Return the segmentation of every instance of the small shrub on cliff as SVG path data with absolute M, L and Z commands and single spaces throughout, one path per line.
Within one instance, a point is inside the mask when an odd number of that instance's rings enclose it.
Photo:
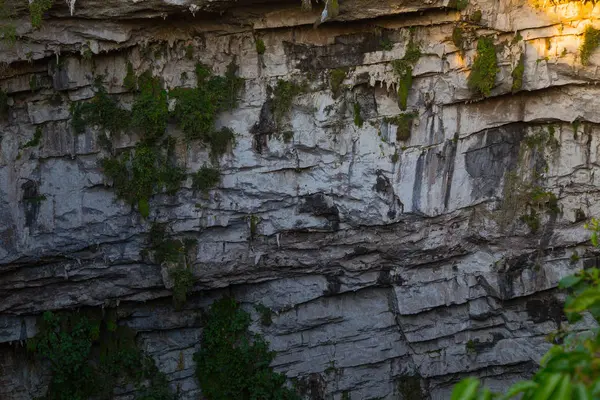
M 34 0 L 29 2 L 29 7 L 32 26 L 35 28 L 39 28 L 41 26 L 42 20 L 44 13 L 51 9 L 54 3 L 54 0 Z
M 359 128 L 361 128 L 362 127 L 364 122 L 362 117 L 361 112 L 360 104 L 356 101 L 353 106 L 354 120 L 354 125 Z
M 167 100 L 167 94 L 166 90 L 162 89 L 159 79 L 152 76 L 150 72 L 146 71 L 138 78 L 138 82 L 140 93 L 136 98 L 133 105 L 131 115 L 131 125 L 142 132 L 145 141 L 154 142 L 165 134 L 169 114 Z
M 401 59 L 392 61 L 392 65 L 394 72 L 398 79 L 398 102 L 401 110 L 406 110 L 407 106 L 407 100 L 409 92 L 412 86 L 413 77 L 412 76 L 413 68 L 421 56 L 421 52 L 419 46 L 414 43 L 412 32 L 403 58 Z
M 185 177 L 185 171 L 172 163 L 166 155 L 157 147 L 144 143 L 140 143 L 131 151 L 125 153 L 119 157 L 102 159 L 101 164 L 105 175 L 110 179 L 118 197 L 123 199 L 133 206 L 137 205 L 142 216 L 147 217 L 149 213 L 148 200 L 155 194 L 164 192 L 172 196 L 179 187 L 180 183 Z
M 256 42 L 256 50 L 259 55 L 265 54 L 266 48 L 264 41 L 261 39 L 257 39 Z
M 72 125 L 75 132 L 79 134 L 84 133 L 86 126 L 90 125 L 94 126 L 98 126 L 103 130 L 112 133 L 116 133 L 125 129 L 129 126 L 130 114 L 129 112 L 120 108 L 115 100 L 108 95 L 105 88 L 101 85 L 96 85 L 96 93 L 90 102 L 84 103 L 79 102 L 71 104 Z
M 458 26 L 455 26 L 452 33 L 452 39 L 453 43 L 458 50 L 462 53 L 464 53 L 464 44 L 465 40 L 462 27 Z
M 171 91 L 171 96 L 177 100 L 174 110 L 172 114 L 188 140 L 198 139 L 210 146 L 212 158 L 217 158 L 222 155 L 233 141 L 234 135 L 231 130 L 225 128 L 218 131 L 214 127 L 218 113 L 233 109 L 237 106 L 238 100 L 237 96 L 243 84 L 244 80 L 236 76 L 236 68 L 235 64 L 230 64 L 225 77 L 213 76 L 211 71 L 199 63 L 196 68 L 197 87 L 193 89 L 179 88 Z
M 600 44 L 600 30 L 596 29 L 591 26 L 587 26 L 584 32 L 583 42 L 580 48 L 580 57 L 582 65 L 588 65 L 592 53 Z
M 277 84 L 273 90 L 273 112 L 277 125 L 281 126 L 284 118 L 291 109 L 292 105 L 294 99 L 306 89 L 303 86 L 293 82 L 282 80 L 278 80 Z
M 343 82 L 347 75 L 347 69 L 337 68 L 339 69 L 334 69 L 329 72 L 329 79 L 330 87 L 332 91 L 334 98 L 338 96 Z
M 512 93 L 515 93 L 522 89 L 523 81 L 523 77 L 525 68 L 524 59 L 524 54 L 521 55 L 517 64 L 513 70 L 511 74 L 512 80 Z
M 385 117 L 384 122 L 395 125 L 397 126 L 396 139 L 398 141 L 405 141 L 409 139 L 411 135 L 413 120 L 418 117 L 418 113 L 414 112 L 400 114 L 394 117 Z
M 251 335 L 248 329 L 251 322 L 250 315 L 241 309 L 238 303 L 233 298 L 224 298 L 213 303 L 208 312 L 203 332 L 201 349 L 193 356 L 197 364 L 196 373 L 203 395 L 209 400 L 228 400 L 232 399 L 247 400 L 255 399 L 270 400 L 296 400 L 300 398 L 285 386 L 285 376 L 276 372 L 269 366 L 276 354 L 268 349 L 268 344 L 260 335 Z
M 600 371 L 598 367 L 600 350 L 600 330 L 596 325 L 587 330 L 573 329 L 572 325 L 562 324 L 558 330 L 548 335 L 548 341 L 555 344 L 541 359 L 541 366 L 531 380 L 517 382 L 508 389 L 504 395 L 495 394 L 486 388 L 482 388 L 479 379 L 473 377 L 465 379 L 455 386 L 451 400 L 468 400 L 498 398 L 505 399 L 538 400 L 536 399 L 577 400 L 597 399 L 600 394 Z M 600 321 L 600 270 L 596 268 L 587 268 L 561 280 L 558 287 L 568 290 L 569 295 L 566 299 L 564 309 L 569 324 L 573 324 L 583 319 L 583 314 L 588 314 L 595 319 L 596 323 Z M 600 222 L 594 219 L 585 227 L 592 231 L 591 242 L 593 246 L 598 247 L 598 235 L 600 231 Z
M 472 68 L 471 72 L 468 78 L 468 85 L 470 89 L 475 91 L 484 96 L 489 96 L 495 83 L 496 74 L 499 72 L 495 47 L 491 37 L 483 37 L 478 40 L 477 47 L 477 53 Z
M 125 326 L 118 325 L 114 313 L 109 310 L 103 319 L 100 312 L 67 313 L 58 315 L 51 312 L 45 312 L 38 326 L 39 330 L 35 337 L 27 341 L 27 349 L 41 360 L 47 362 L 51 375 L 50 383 L 45 397 L 49 400 L 58 400 L 71 399 L 75 400 L 93 398 L 103 399 L 112 398 L 113 392 L 118 383 L 123 381 L 134 383 L 138 393 L 137 399 L 170 400 L 174 398 L 168 388 L 168 384 L 164 375 L 158 371 L 152 358 L 138 349 L 135 342 L 135 332 Z
M 209 189 L 216 187 L 220 182 L 221 178 L 220 171 L 217 169 L 209 167 L 205 165 L 194 174 L 192 186 L 194 190 L 198 190 L 204 193 L 207 193 Z

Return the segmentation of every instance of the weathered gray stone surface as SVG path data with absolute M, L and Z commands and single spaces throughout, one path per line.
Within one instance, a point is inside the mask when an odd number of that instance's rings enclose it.
M 340 16 L 313 29 L 320 7 L 301 12 L 298 1 L 76 1 L 72 17 L 68 5 L 57 1 L 38 30 L 32 29 L 25 9 L 17 9 L 15 20 L 19 37 L 14 47 L 0 42 L 0 88 L 9 94 L 9 114 L 0 129 L 0 399 L 31 399 L 44 393 L 49 377 L 42 366 L 22 357 L 22 342 L 36 333 L 36 319 L 43 311 L 116 306 L 122 322 L 137 330 L 140 346 L 150 353 L 184 399 L 199 398 L 192 357 L 202 341 L 202 310 L 224 294 L 234 295 L 253 316 L 252 330 L 263 333 L 277 354 L 274 366 L 307 390 L 307 398 L 341 399 L 346 392 L 354 399 L 407 399 L 406 387 L 418 381 L 425 399 L 447 399 L 452 386 L 465 375 L 480 375 L 489 386 L 500 389 L 531 374 L 548 345 L 544 337 L 561 323 L 562 297 L 555 289 L 560 278 L 586 265 L 596 265 L 597 254 L 587 246 L 586 219 L 599 214 L 600 89 L 597 84 L 600 52 L 595 52 L 588 67 L 581 66 L 578 55 L 583 29 L 599 10 L 590 3 L 567 2 L 545 9 L 524 1 L 472 0 L 461 14 L 440 1 L 340 0 Z M 91 99 L 96 76 L 126 109 L 134 99 L 123 86 L 128 61 L 139 72 L 149 69 L 169 88 L 195 86 L 194 67 L 200 61 L 222 75 L 233 60 L 245 82 L 238 109 L 220 115 L 218 124 L 236 131 L 236 146 L 220 160 L 222 182 L 205 196 L 192 190 L 189 176 L 175 196 L 154 195 L 148 220 L 115 196 L 97 162 L 106 155 L 98 127 L 90 126 L 80 135 L 71 128 L 71 103 Z M 168 222 L 171 234 L 197 238 L 198 246 L 192 269 L 196 280 L 193 294 L 180 312 L 172 307 L 169 274 L 142 256 L 152 222 Z M 392 61 L 404 57 L 411 27 L 422 52 L 408 99 L 408 110 L 417 113 L 409 140 L 396 141 L 397 127 L 384 119 L 399 114 Z M 476 51 L 476 37 L 494 35 L 500 68 L 491 97 L 481 99 L 466 86 Z M 270 90 L 279 79 L 306 81 L 310 89 L 295 99 L 286 124 L 294 137 L 287 143 L 275 130 L 269 108 Z M 169 133 L 177 138 L 176 157 L 190 175 L 209 161 L 208 151 L 199 142 L 185 143 L 177 126 L 169 124 Z M 556 195 L 559 212 L 538 211 L 539 229 L 535 232 L 520 218 L 530 212 L 532 186 Z M 450 40 L 456 23 L 481 9 L 481 23 L 471 23 L 464 55 Z M 329 70 L 348 67 L 344 94 L 335 97 L 329 87 Z M 511 94 L 511 73 L 522 53 L 526 56 L 522 90 Z M 133 130 L 111 139 L 116 149 L 131 148 L 140 137 Z M 273 311 L 273 324 L 263 327 L 254 306 L 260 303 Z M 365 124 L 359 128 L 353 124 L 353 104 L 358 101 Z M 38 129 L 43 130 L 39 146 L 24 147 Z M 256 54 L 255 38 L 265 41 L 266 54 Z M 132 398 L 131 388 L 124 388 L 118 398 Z M 258 217 L 257 231 L 251 234 L 251 216 Z M 389 51 L 381 48 L 383 37 L 393 45 Z M 558 147 L 548 143 L 538 137 L 554 137 Z M 185 56 L 188 45 L 195 49 L 192 60 Z

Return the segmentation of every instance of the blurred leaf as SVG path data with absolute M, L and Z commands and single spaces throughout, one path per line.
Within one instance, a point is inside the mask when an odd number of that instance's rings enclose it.
M 559 284 L 559 288 L 564 289 L 569 288 L 577 284 L 583 280 L 583 278 L 579 276 L 574 275 L 570 275 L 560 280 Z
M 480 384 L 479 379 L 471 377 L 463 380 L 455 386 L 451 396 L 451 400 L 470 400 L 474 399 L 478 388 Z
M 521 381 L 523 382 L 518 382 L 512 385 L 508 390 L 505 396 L 502 397 L 502 399 L 509 399 L 513 397 L 518 394 L 523 393 L 531 389 L 534 389 L 538 387 L 538 384 L 532 381 Z

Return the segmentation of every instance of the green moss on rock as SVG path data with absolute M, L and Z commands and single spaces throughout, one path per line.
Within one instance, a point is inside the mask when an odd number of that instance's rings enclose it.
M 392 61 L 392 65 L 394 72 L 398 79 L 398 102 L 401 110 L 406 110 L 407 106 L 407 100 L 409 92 L 412 86 L 413 79 L 412 74 L 414 65 L 416 64 L 421 56 L 421 52 L 419 46 L 414 43 L 412 31 L 410 37 L 403 59 L 401 59 Z
M 522 89 L 523 82 L 523 78 L 525 67 L 524 58 L 524 54 L 521 54 L 518 62 L 511 74 L 512 80 L 512 93 L 515 93 Z
M 591 26 L 587 26 L 584 32 L 583 42 L 580 48 L 580 59 L 582 65 L 589 65 L 589 60 L 593 52 L 600 44 L 600 30 L 597 29 Z
M 348 70 L 344 68 L 333 69 L 333 70 L 329 71 L 329 82 L 334 98 L 338 97 L 343 82 L 347 76 Z
M 484 96 L 489 96 L 495 83 L 496 75 L 499 71 L 495 46 L 491 37 L 483 37 L 478 40 L 477 47 L 477 53 L 472 68 L 471 72 L 468 78 L 468 84 L 469 88 Z
M 194 190 L 198 190 L 207 193 L 211 189 L 215 187 L 220 183 L 221 179 L 221 175 L 218 169 L 209 167 L 205 165 L 193 175 L 193 181 L 192 186 Z

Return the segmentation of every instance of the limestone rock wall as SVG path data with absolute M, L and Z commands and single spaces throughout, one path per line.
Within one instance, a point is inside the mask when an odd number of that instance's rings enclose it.
M 454 383 L 466 375 L 477 375 L 495 389 L 530 375 L 549 346 L 544 337 L 561 323 L 562 296 L 554 290 L 561 277 L 596 261 L 597 254 L 588 248 L 584 221 L 600 214 L 598 173 L 600 89 L 596 87 L 600 51 L 592 53 L 589 66 L 582 66 L 578 55 L 584 29 L 600 15 L 600 5 L 566 2 L 544 4 L 525 0 L 471 0 L 463 11 L 442 1 L 340 0 L 339 16 L 313 27 L 323 5 L 304 12 L 297 1 L 172 1 L 78 0 L 73 10 L 58 0 L 37 29 L 32 28 L 25 8 L 15 7 L 16 44 L 0 43 L 0 87 L 7 95 L 8 114 L 0 128 L 0 399 L 31 399 L 44 393 L 49 377 L 43 368 L 23 357 L 21 344 L 36 333 L 36 319 L 43 311 L 116 306 L 122 322 L 137 330 L 139 340 L 184 399 L 199 398 L 192 357 L 201 342 L 203 309 L 224 294 L 234 295 L 254 317 L 253 330 L 263 333 L 277 354 L 274 364 L 313 399 L 446 399 Z M 207 148 L 197 141 L 186 142 L 176 124 L 170 123 L 167 131 L 177 139 L 176 159 L 189 175 L 175 196 L 154 195 L 148 219 L 118 198 L 97 162 L 106 155 L 98 127 L 88 126 L 82 135 L 73 131 L 71 104 L 93 98 L 96 79 L 127 109 L 133 100 L 123 85 L 129 62 L 136 72 L 151 70 L 167 89 L 195 86 L 194 67 L 201 62 L 220 75 L 233 60 L 244 83 L 238 109 L 221 114 L 217 123 L 236 132 L 235 146 L 219 161 L 222 182 L 206 194 L 193 190 L 191 174 L 210 161 Z M 181 311 L 172 306 L 168 271 L 142 257 L 152 222 L 167 223 L 172 236 L 184 235 L 198 240 L 193 263 L 194 289 Z M 396 93 L 398 79 L 391 64 L 404 56 L 411 39 L 421 48 L 407 102 L 407 112 L 416 112 L 407 140 L 390 119 L 401 114 Z M 476 55 L 477 37 L 492 35 L 500 67 L 490 97 L 482 97 L 468 88 L 467 80 Z M 274 128 L 268 112 L 271 90 L 280 79 L 307 83 L 286 117 L 287 138 Z M 111 138 L 115 149 L 134 147 L 140 134 L 129 131 Z M 337 97 L 330 88 L 330 74 L 335 68 L 348 71 Z M 258 303 L 273 310 L 272 325 L 262 326 L 255 308 Z M 513 94 L 513 72 L 523 56 L 523 86 Z M 451 37 L 456 26 L 464 30 L 464 52 L 457 48 Z M 255 41 L 263 40 L 266 51 L 258 55 Z M 354 124 L 356 103 L 364 124 Z M 41 129 L 39 144 L 27 145 Z

